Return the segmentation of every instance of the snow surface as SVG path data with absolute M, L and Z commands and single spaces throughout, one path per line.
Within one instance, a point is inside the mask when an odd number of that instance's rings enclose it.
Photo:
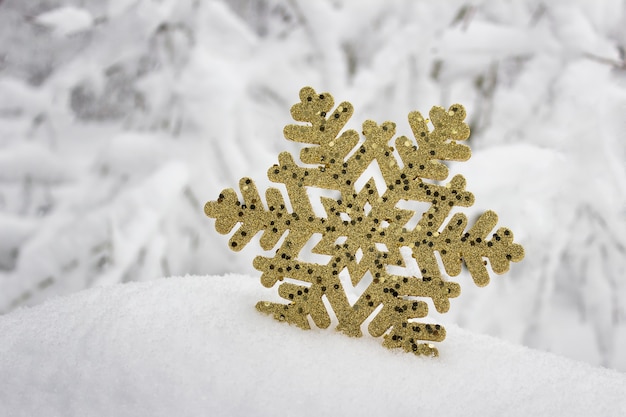
M 449 326 L 447 340 L 440 344 L 440 358 L 426 358 L 384 349 L 377 338 L 352 339 L 329 330 L 303 331 L 256 312 L 254 305 L 259 299 L 275 299 L 274 291 L 262 288 L 257 278 L 241 275 L 191 276 L 94 288 L 28 308 L 19 309 L 0 318 L 0 376 L 0 415 L 8 417 L 27 416 L 281 416 L 359 415 L 516 416 L 623 416 L 626 412 L 626 374 L 593 366 Z

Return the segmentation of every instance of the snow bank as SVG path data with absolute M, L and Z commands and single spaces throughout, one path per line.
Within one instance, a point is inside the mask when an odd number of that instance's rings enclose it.
M 440 345 L 440 358 L 420 358 L 400 352 L 387 351 L 373 338 L 352 339 L 330 331 L 303 331 L 260 314 L 253 308 L 258 299 L 273 299 L 273 291 L 262 288 L 256 278 L 238 275 L 176 278 L 91 289 L 0 317 L 0 376 L 0 416 L 173 416 L 196 415 L 218 416 L 335 415 L 432 415 L 583 416 L 617 416 L 626 413 L 626 375 L 471 333 L 450 325 L 446 342 Z

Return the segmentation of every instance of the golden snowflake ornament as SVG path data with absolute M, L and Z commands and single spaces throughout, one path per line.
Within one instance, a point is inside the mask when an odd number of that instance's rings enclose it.
M 216 219 L 215 228 L 224 235 L 238 227 L 228 242 L 232 250 L 239 251 L 260 231 L 260 246 L 267 251 L 274 249 L 286 233 L 273 257 L 257 256 L 252 265 L 261 272 L 261 283 L 268 288 L 281 281 L 278 291 L 288 304 L 260 301 L 257 310 L 309 330 L 311 321 L 322 329 L 331 325 L 330 307 L 338 322 L 337 329 L 350 336 L 362 336 L 361 326 L 369 319 L 368 330 L 373 337 L 384 336 L 384 346 L 427 355 L 438 355 L 437 348 L 431 343 L 445 340 L 444 326 L 419 321 L 429 313 L 425 298 L 430 298 L 438 312 L 448 312 L 451 298 L 460 295 L 460 284 L 444 280 L 436 253 L 448 276 L 459 276 L 463 262 L 478 287 L 489 283 L 488 264 L 497 275 L 507 272 L 510 262 L 518 262 L 525 256 L 522 246 L 513 242 L 513 233 L 503 226 L 491 235 L 498 218 L 492 210 L 484 212 L 468 230 L 468 217 L 458 212 L 445 223 L 454 206 L 470 207 L 474 201 L 473 195 L 465 189 L 465 177 L 456 174 L 445 186 L 438 183 L 448 178 L 448 167 L 440 161 L 466 161 L 472 156 L 469 147 L 459 143 L 470 136 L 463 106 L 456 104 L 447 109 L 433 106 L 427 120 L 418 112 L 411 112 L 408 118 L 415 140 L 402 136 L 395 139 L 395 148 L 389 145 L 397 126 L 390 121 L 379 125 L 370 119 L 363 123 L 363 142 L 355 130 L 341 131 L 353 113 L 352 104 L 344 101 L 335 108 L 332 96 L 327 93 L 318 94 L 311 86 L 300 90 L 300 101 L 291 108 L 293 120 L 306 123 L 285 126 L 284 135 L 289 140 L 310 145 L 301 150 L 300 159 L 304 165 L 299 166 L 289 152 L 281 152 L 278 163 L 269 169 L 268 176 L 272 182 L 284 184 L 291 208 L 287 206 L 280 189 L 270 187 L 265 194 L 265 205 L 252 179 L 242 178 L 239 185 L 243 201 L 232 188 L 223 190 L 216 201 L 207 202 L 204 209 L 207 216 Z M 326 216 L 316 216 L 306 187 L 334 190 L 340 198 L 320 197 Z M 298 257 L 313 235 L 323 236 L 310 252 L 331 257 L 327 264 L 307 262 Z M 380 195 L 373 177 L 360 188 L 355 184 L 375 160 L 387 187 Z M 363 280 L 370 283 L 354 303 L 349 300 L 339 274 L 348 275 L 353 287 Z M 421 202 L 429 205 L 415 226 L 408 226 L 415 211 L 397 207 L 402 201 Z M 406 264 L 400 248 L 408 248 L 419 268 L 420 274 L 398 273 Z M 435 128 L 429 129 L 429 120 Z

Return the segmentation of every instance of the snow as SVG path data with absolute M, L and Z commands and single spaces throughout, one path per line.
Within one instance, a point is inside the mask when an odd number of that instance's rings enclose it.
M 11 377 L 0 380 L 0 416 L 176 416 L 206 415 L 241 416 L 398 415 L 480 416 L 489 415 L 525 416 L 621 416 L 626 412 L 626 374 L 592 366 L 449 326 L 447 339 L 440 345 L 440 358 L 426 358 L 382 348 L 380 340 L 369 337 L 354 339 L 329 330 L 302 331 L 257 312 L 254 307 L 257 300 L 276 298 L 253 277 L 235 274 L 223 276 L 190 276 L 94 288 L 28 308 L 19 309 L 0 318 L 0 374 Z
M 60 36 L 67 36 L 89 29 L 93 24 L 93 17 L 87 10 L 71 6 L 65 6 L 42 13 L 35 17 L 35 22 L 52 29 L 54 33 Z
M 72 175 L 68 171 L 68 167 L 61 162 L 49 149 L 38 144 L 34 144 L 25 142 L 8 149 L 0 149 L 0 181 L 6 181 L 31 180 L 43 182 L 61 182 L 67 180 Z

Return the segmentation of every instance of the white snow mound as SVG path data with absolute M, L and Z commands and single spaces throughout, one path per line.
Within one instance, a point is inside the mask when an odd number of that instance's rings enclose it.
M 29 309 L 20 309 L 0 318 L 0 416 L 249 416 L 308 415 L 369 416 L 379 415 L 496 416 L 623 416 L 626 409 L 626 374 L 595 367 L 448 326 L 448 339 L 440 345 L 440 358 L 424 358 L 384 349 L 379 340 L 367 336 L 356 340 L 328 330 L 303 331 L 256 312 L 254 305 L 259 299 L 272 299 L 273 290 L 264 289 L 255 278 L 239 275 L 174 278 L 91 289 Z

